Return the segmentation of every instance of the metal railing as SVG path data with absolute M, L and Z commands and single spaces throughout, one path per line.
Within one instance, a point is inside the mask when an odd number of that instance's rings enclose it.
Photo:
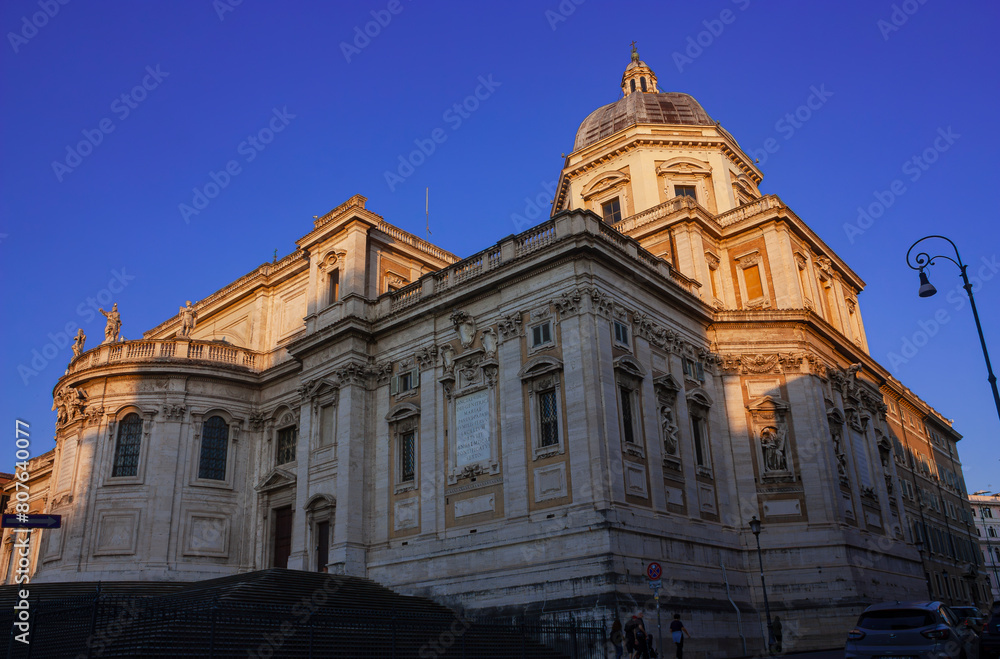
M 444 659 L 484 659 L 492 657 L 532 659 L 602 659 L 608 655 L 607 635 L 603 624 L 574 622 L 555 624 L 519 620 L 464 618 L 446 609 L 423 611 L 349 609 L 280 604 L 203 601 L 193 603 L 185 598 L 108 595 L 98 592 L 92 595 L 32 603 L 29 643 L 18 642 L 17 613 L 11 609 L 0 610 L 0 625 L 11 630 L 6 653 L 7 658 L 74 657 L 92 659 L 99 657 L 197 657 L 209 659 L 252 656 L 342 659 L 432 657 Z

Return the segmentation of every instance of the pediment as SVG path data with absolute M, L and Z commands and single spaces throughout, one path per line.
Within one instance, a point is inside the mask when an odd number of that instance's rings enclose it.
M 553 357 L 545 355 L 541 355 L 533 358 L 527 361 L 518 372 L 518 377 L 523 380 L 544 375 L 553 371 L 562 370 L 563 366 L 561 361 Z
M 669 373 L 653 379 L 654 388 L 661 388 L 675 393 L 681 389 L 680 385 L 676 379 Z
M 657 175 L 672 174 L 684 174 L 707 175 L 711 174 L 711 169 L 708 163 L 688 157 L 676 157 L 660 164 L 656 169 Z
M 266 474 L 254 488 L 258 492 L 265 492 L 296 484 L 296 473 L 280 468 L 274 468 Z
M 788 402 L 776 397 L 766 395 L 761 398 L 748 405 L 746 408 L 752 412 L 759 411 L 786 411 L 791 407 Z
M 646 376 L 646 371 L 638 361 L 630 355 L 623 355 L 614 360 L 613 364 L 614 368 L 624 371 L 638 378 L 642 378 Z
M 619 185 L 630 181 L 630 177 L 626 174 L 619 172 L 611 172 L 597 177 L 596 180 L 586 186 L 582 192 L 582 196 L 586 198 L 613 188 Z
M 691 403 L 702 406 L 709 409 L 713 404 L 713 400 L 703 388 L 699 387 L 695 387 L 687 392 L 686 397 L 689 403 Z
M 412 416 L 416 416 L 420 414 L 420 408 L 414 404 L 410 403 L 401 403 L 394 406 L 385 417 L 386 420 L 390 422 L 396 422 L 408 418 Z

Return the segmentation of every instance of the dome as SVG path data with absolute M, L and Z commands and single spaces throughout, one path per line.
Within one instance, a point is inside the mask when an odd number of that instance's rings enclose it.
M 590 114 L 581 124 L 577 132 L 574 147 L 575 151 L 597 142 L 617 132 L 637 124 L 672 124 L 702 126 L 712 126 L 716 123 L 693 97 L 682 93 L 669 92 L 665 93 L 629 93 L 617 102 L 599 108 Z

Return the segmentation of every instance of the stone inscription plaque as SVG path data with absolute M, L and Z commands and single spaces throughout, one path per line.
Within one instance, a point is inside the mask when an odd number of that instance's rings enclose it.
M 456 467 L 461 468 L 467 465 L 490 460 L 491 455 L 489 426 L 490 420 L 489 389 L 455 398 L 456 420 L 455 434 L 456 448 Z

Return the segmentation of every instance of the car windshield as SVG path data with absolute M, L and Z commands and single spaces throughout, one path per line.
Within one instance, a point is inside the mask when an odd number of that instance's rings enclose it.
M 932 625 L 936 622 L 933 615 L 930 611 L 902 609 L 895 610 L 882 610 L 863 613 L 859 619 L 858 626 L 865 629 L 877 631 L 888 630 L 899 630 L 914 629 Z

